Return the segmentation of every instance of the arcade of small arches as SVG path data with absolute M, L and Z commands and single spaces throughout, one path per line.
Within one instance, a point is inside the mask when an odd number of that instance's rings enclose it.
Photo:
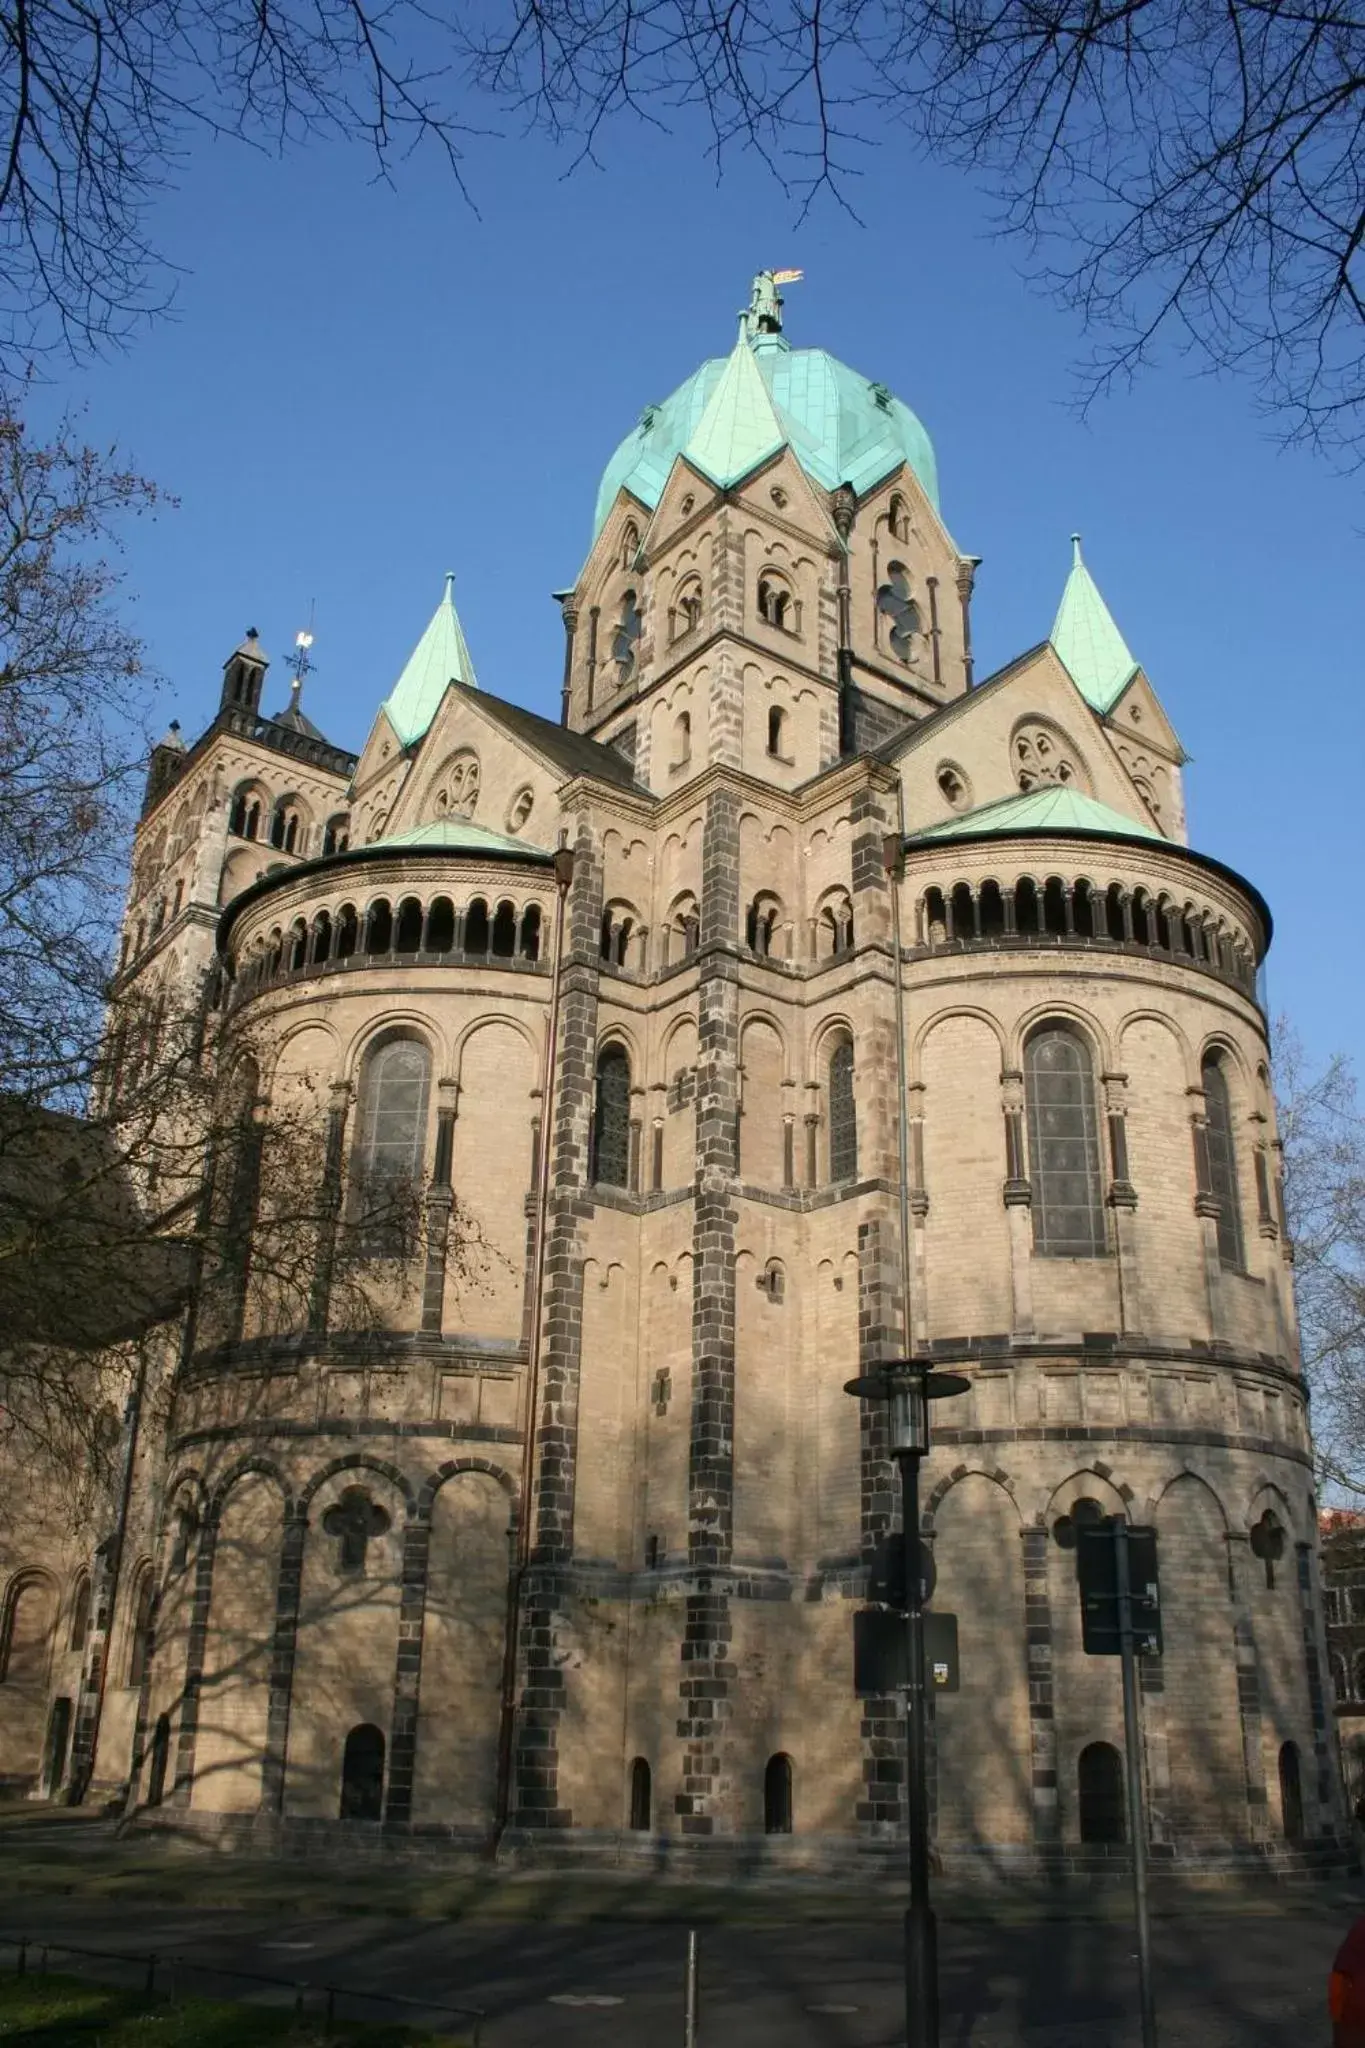
M 406 960 L 423 963 L 496 959 L 515 967 L 542 967 L 543 907 L 538 901 L 494 900 L 480 894 L 461 907 L 445 894 L 426 900 L 409 895 L 395 903 L 383 895 L 359 910 L 353 902 L 296 917 L 288 927 L 277 925 L 228 962 L 226 979 L 215 998 L 233 1005 L 271 985 L 347 966 L 364 968 Z
M 630 1048 L 614 1036 L 601 1045 L 596 1062 L 589 1178 L 594 1185 L 639 1195 L 647 1172 L 648 1192 L 659 1192 L 664 1184 L 664 1119 L 655 1118 L 648 1169 L 644 1159 L 644 1123 L 638 1112 Z M 805 1114 L 804 1186 L 846 1186 L 856 1181 L 858 1170 L 858 1136 L 854 1042 L 848 1028 L 838 1023 L 822 1032 L 814 1058 L 813 1104 Z M 796 1118 L 771 1107 L 779 1121 L 783 1188 L 794 1189 L 799 1185 Z M 664 1095 L 669 1113 L 686 1108 L 695 1098 L 695 1076 L 687 1069 L 672 1074 Z M 745 1103 L 741 1089 L 740 1117 L 759 1115 L 764 1111 Z M 769 1285 L 770 1299 L 781 1299 L 781 1284 Z
M 1256 963 L 1245 935 L 1211 911 L 1190 902 L 1179 904 L 1166 894 L 1114 882 L 1105 887 L 1082 877 L 1071 880 L 1052 874 L 1039 881 L 1027 875 L 1004 885 L 994 879 L 933 886 L 925 890 L 916 907 L 916 947 L 923 952 L 1057 940 L 1067 944 L 1098 944 L 1168 958 L 1207 969 L 1248 995 L 1255 995 Z
M 274 849 L 290 854 L 305 854 L 309 849 L 311 822 L 307 807 L 292 792 L 274 796 L 253 780 L 240 784 L 229 798 L 229 834 L 249 841 L 267 843 Z M 322 827 L 320 851 L 324 858 L 349 850 L 350 815 L 343 811 L 329 816 Z
M 603 909 L 598 953 L 604 964 L 643 976 L 651 970 L 650 930 L 633 905 L 622 898 L 612 898 Z M 757 958 L 795 964 L 794 926 L 777 894 L 762 889 L 749 901 L 744 914 L 743 945 Z M 806 926 L 806 960 L 817 966 L 848 954 L 853 950 L 853 911 L 851 894 L 843 887 L 826 892 Z M 695 896 L 688 891 L 673 903 L 660 929 L 658 969 L 673 967 L 690 958 L 698 949 L 701 916 Z

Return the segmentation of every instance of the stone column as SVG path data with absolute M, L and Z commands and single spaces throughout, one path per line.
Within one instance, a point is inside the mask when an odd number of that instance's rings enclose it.
M 1202 1088 L 1190 1087 L 1186 1092 L 1191 1105 L 1191 1127 L 1196 1187 L 1194 1210 L 1201 1226 L 1209 1320 L 1208 1337 L 1216 1342 L 1223 1336 L 1222 1297 L 1222 1270 L 1218 1242 L 1219 1203 L 1213 1192 L 1208 1139 L 1205 1098 Z
M 288 1511 L 283 1532 L 272 1639 L 268 1691 L 266 1740 L 263 1758 L 261 1811 L 280 1814 L 284 1806 L 288 1736 L 307 1523 L 305 1512 L 293 1507 Z
M 1031 1185 L 1027 1175 L 1027 1159 L 1024 1129 L 1024 1077 L 1020 1070 L 1004 1070 L 1001 1076 L 1002 1102 L 1005 1130 L 1006 1170 L 1003 1192 L 1009 1236 L 1011 1268 L 1012 1324 L 1015 1337 L 1032 1337 L 1034 1328 L 1031 1280 L 1032 1265 Z
M 709 796 L 703 830 L 693 1254 L 693 1388 L 688 1486 L 688 1573 L 681 1658 L 679 1734 L 684 1746 L 680 1787 L 674 1802 L 684 1836 L 711 1837 L 730 1820 L 724 1809 L 731 1774 L 729 1728 L 737 1670 L 731 1659 L 730 1583 L 733 1525 L 735 1317 L 735 1244 L 738 1215 L 738 1010 L 739 808 L 735 792 L 722 788 Z
M 520 1702 L 515 1733 L 511 1803 L 514 1825 L 532 1830 L 571 1826 L 573 1813 L 559 1801 L 558 1737 L 568 1693 L 556 1650 L 560 1610 L 567 1590 L 564 1573 L 571 1559 L 582 1326 L 583 1233 L 594 1209 L 588 1182 L 594 1100 L 603 887 L 600 858 L 586 817 L 577 829 L 573 882 L 569 894 L 561 988 L 558 1069 L 547 1214 L 546 1259 L 538 1415 L 530 1419 L 536 1435 L 532 1499 L 522 1507 L 532 1518 L 530 1558 L 522 1583 L 518 1651 Z

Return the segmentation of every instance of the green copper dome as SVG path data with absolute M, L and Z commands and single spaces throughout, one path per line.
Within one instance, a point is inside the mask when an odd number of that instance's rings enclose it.
M 658 503 L 675 460 L 681 453 L 723 487 L 738 479 L 734 475 L 717 476 L 706 456 L 714 441 L 715 409 L 701 434 L 711 400 L 722 383 L 736 386 L 735 357 L 741 349 L 751 352 L 781 433 L 776 445 L 788 444 L 805 472 L 819 485 L 831 490 L 847 482 L 861 495 L 908 462 L 932 503 L 938 507 L 937 473 L 932 443 L 918 418 L 883 385 L 870 380 L 821 349 L 792 349 L 782 334 L 749 322 L 732 356 L 709 359 L 663 403 L 647 408 L 638 426 L 619 446 L 603 474 L 596 501 L 594 539 L 623 486 L 652 510 Z M 772 437 L 750 429 L 754 446 Z M 757 461 L 773 449 L 759 449 Z

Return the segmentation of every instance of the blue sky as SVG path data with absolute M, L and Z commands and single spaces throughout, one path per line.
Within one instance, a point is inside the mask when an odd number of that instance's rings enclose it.
M 1194 760 L 1187 783 L 1193 842 L 1254 878 L 1277 913 L 1269 992 L 1317 1052 L 1359 1049 L 1363 956 L 1344 914 L 1362 870 L 1361 488 L 1303 452 L 1279 450 L 1246 389 L 1167 362 L 1081 420 L 1071 406 L 1077 324 L 1022 282 L 1018 247 L 992 236 L 988 199 L 961 176 L 924 165 L 896 140 L 867 157 L 855 194 L 861 226 L 826 202 L 806 221 L 759 162 L 737 160 L 719 184 L 696 135 L 623 128 L 608 139 L 603 167 L 565 176 L 566 159 L 525 138 L 479 146 L 470 167 L 477 216 L 433 164 L 411 163 L 393 188 L 374 182 L 365 154 L 326 146 L 280 162 L 222 142 L 201 147 L 154 219 L 162 243 L 184 268 L 174 316 L 121 356 L 63 380 L 58 395 L 85 403 L 90 434 L 117 442 L 181 504 L 131 535 L 126 568 L 137 621 L 166 680 L 160 713 L 197 732 L 215 708 L 221 664 L 250 623 L 275 657 L 266 705 L 286 700 L 291 640 L 315 604 L 316 666 L 306 706 L 330 737 L 356 748 L 454 569 L 460 611 L 483 686 L 555 716 L 563 640 L 551 591 L 572 582 L 586 551 L 597 478 L 620 437 L 705 357 L 727 350 L 755 268 L 801 264 L 808 275 L 787 297 L 792 342 L 822 345 L 891 387 L 920 414 L 936 443 L 944 514 L 959 546 L 984 558 L 973 615 L 981 675 L 1047 634 L 1065 576 L 1072 528 L 1134 652 L 1147 668 Z

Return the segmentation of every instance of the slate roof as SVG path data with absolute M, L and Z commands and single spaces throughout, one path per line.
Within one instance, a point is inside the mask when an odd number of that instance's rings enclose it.
M 630 763 L 615 749 L 484 691 L 470 690 L 470 699 L 515 737 L 551 761 L 568 775 L 588 775 L 625 787 L 638 789 Z M 456 684 L 457 692 L 467 686 Z

